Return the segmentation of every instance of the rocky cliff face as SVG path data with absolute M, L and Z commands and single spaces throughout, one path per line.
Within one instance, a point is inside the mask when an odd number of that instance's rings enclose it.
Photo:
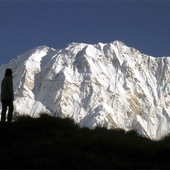
M 166 135 L 170 132 L 170 57 L 165 57 L 155 58 L 141 53 L 136 49 L 128 47 L 120 41 L 116 41 L 111 43 L 105 44 L 99 43 L 94 45 L 79 43 L 75 43 L 69 44 L 66 48 L 57 50 L 44 46 L 39 47 L 31 50 L 11 61 L 9 64 L 0 66 L 0 80 L 3 79 L 5 68 L 9 67 L 12 68 L 14 77 L 13 79 L 14 83 L 15 99 L 14 103 L 15 107 L 15 112 L 22 114 L 29 114 L 36 117 L 41 111 L 49 112 L 57 116 L 68 117 L 72 118 L 82 126 L 86 126 L 93 129 L 97 126 L 103 126 L 109 128 L 121 128 L 127 131 L 134 129 L 140 134 L 152 139 L 158 140 Z

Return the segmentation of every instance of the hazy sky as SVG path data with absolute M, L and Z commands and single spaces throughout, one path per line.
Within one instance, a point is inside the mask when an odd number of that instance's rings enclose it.
M 158 1 L 148 0 L 116 0 L 73 0 L 34 0 L 30 1 L 22 0 L 19 1 L 15 0 L 0 0 L 0 65 L 7 63 L 12 59 L 17 57 L 17 56 L 26 52 L 26 51 L 38 46 L 45 45 L 57 49 L 66 47 L 70 42 L 78 42 L 94 44 L 99 42 L 106 43 L 112 42 L 116 40 L 119 40 L 123 42 L 128 46 L 134 47 L 143 53 L 154 56 L 170 56 L 170 0 L 165 1 L 163 0 Z

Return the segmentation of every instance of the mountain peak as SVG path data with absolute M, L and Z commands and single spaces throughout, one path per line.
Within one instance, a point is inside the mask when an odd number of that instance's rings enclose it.
M 102 126 L 108 128 L 120 128 L 128 131 L 132 129 L 136 130 L 138 133 L 151 139 L 158 140 L 165 136 L 170 130 L 169 122 L 170 112 L 170 86 L 169 84 L 170 80 L 169 76 L 170 58 L 156 58 L 142 54 L 137 50 L 131 47 L 126 46 L 122 41 L 115 41 L 110 43 L 87 44 L 74 42 L 70 44 L 65 48 L 57 50 L 46 46 L 40 46 L 32 49 L 21 55 L 8 64 L 0 67 L 0 79 L 2 79 L 4 74 L 2 71 L 9 66 L 13 71 L 14 75 L 13 79 L 14 83 L 15 99 L 14 103 L 15 107 L 15 113 L 28 114 L 32 116 L 36 116 L 41 112 L 48 112 L 58 116 L 71 118 L 82 126 L 86 126 L 90 128 L 94 128 L 98 126 Z

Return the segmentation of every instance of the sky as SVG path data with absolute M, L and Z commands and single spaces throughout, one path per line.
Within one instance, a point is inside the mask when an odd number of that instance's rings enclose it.
M 0 65 L 6 64 L 11 60 L 33 48 L 44 45 L 57 49 L 64 48 L 70 43 L 75 42 L 82 43 L 95 44 L 99 42 L 104 43 L 110 43 L 116 40 L 121 41 L 130 47 L 134 47 L 142 53 L 156 57 L 166 56 L 170 56 L 170 0 L 0 0 Z

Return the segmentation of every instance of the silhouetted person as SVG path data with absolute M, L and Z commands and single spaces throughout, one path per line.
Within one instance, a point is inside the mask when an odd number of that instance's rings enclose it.
M 2 81 L 1 86 L 1 97 L 2 107 L 1 118 L 1 122 L 5 122 L 6 120 L 6 115 L 7 109 L 8 107 L 8 112 L 7 121 L 10 122 L 12 121 L 12 116 L 14 108 L 13 105 L 14 96 L 13 89 L 13 82 L 12 78 L 13 78 L 12 74 L 12 70 L 9 68 L 7 68 L 5 72 L 5 75 Z

